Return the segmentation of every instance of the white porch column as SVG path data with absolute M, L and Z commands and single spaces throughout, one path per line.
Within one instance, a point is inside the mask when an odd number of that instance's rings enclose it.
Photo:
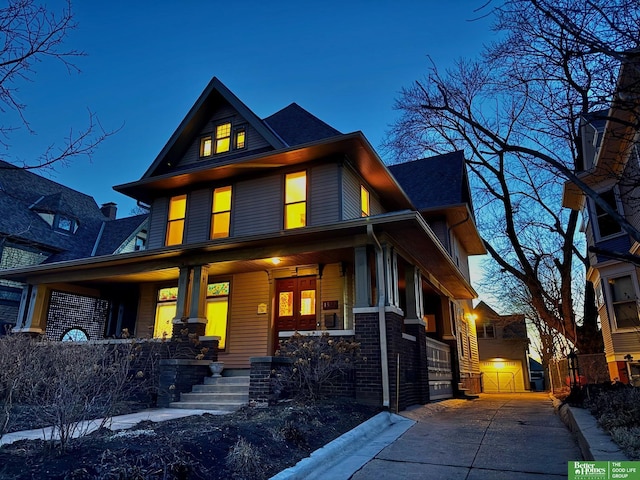
M 371 277 L 366 246 L 362 246 L 354 248 L 355 260 L 355 307 L 358 308 L 371 306 Z
M 189 317 L 188 320 L 189 323 L 202 323 L 206 324 L 206 303 L 208 279 L 208 271 L 209 265 L 200 265 L 192 267 L 192 273 L 190 293 Z
M 406 282 L 406 317 L 404 323 L 407 324 L 411 324 L 415 323 L 424 325 L 423 314 L 423 296 L 420 269 L 413 265 L 406 266 L 405 278 Z
M 178 283 L 178 292 L 176 302 L 176 313 L 173 322 L 174 324 L 182 322 L 182 320 L 188 318 L 189 295 L 190 273 L 190 268 L 186 266 L 182 266 L 180 269 Z
M 50 298 L 51 289 L 44 285 L 25 285 L 23 289 L 16 327 L 12 330 L 15 332 L 26 333 L 42 334 L 46 327 L 47 314 Z

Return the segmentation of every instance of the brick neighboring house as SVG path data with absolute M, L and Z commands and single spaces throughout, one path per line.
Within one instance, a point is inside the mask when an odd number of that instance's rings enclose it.
M 484 302 L 480 302 L 474 310 L 476 328 L 480 361 L 480 369 L 482 373 L 483 393 L 520 392 L 530 390 L 529 351 L 529 342 L 524 315 L 501 315 L 496 312 Z
M 141 179 L 114 189 L 151 206 L 146 251 L 66 260 L 3 272 L 4 278 L 26 282 L 17 332 L 41 333 L 65 307 L 56 296 L 62 290 L 80 300 L 89 297 L 104 300 L 104 311 L 129 311 L 129 331 L 141 338 L 168 338 L 185 329 L 217 348 L 214 356 L 224 363 L 226 375 L 251 375 L 251 398 L 264 398 L 264 387 L 280 342 L 298 332 L 312 336 L 324 332 L 336 337 L 355 338 L 368 360 L 360 363 L 342 392 L 362 401 L 396 409 L 454 395 L 459 382 L 472 389 L 480 381 L 470 301 L 477 296 L 470 283 L 467 256 L 486 253 L 477 233 L 462 152 L 386 167 L 361 132 L 342 134 L 294 103 L 261 120 L 215 77 L 203 92 Z M 99 334 L 99 327 L 114 323 L 98 311 L 91 317 L 68 312 L 78 327 Z
M 590 267 L 587 272 L 587 280 L 593 282 L 610 378 L 627 383 L 631 382 L 640 384 L 640 320 L 638 308 L 640 277 L 640 268 L 624 258 L 625 254 L 640 254 L 640 244 L 622 229 L 605 210 L 586 197 L 576 185 L 566 182 L 562 206 L 581 211 L 584 217 Z M 622 65 L 619 75 L 616 97 L 609 109 L 595 112 L 583 118 L 581 126 L 582 148 L 582 165 L 576 174 L 636 229 L 640 229 L 640 159 L 637 141 L 638 107 L 637 102 L 640 79 L 636 60 Z M 632 109 L 628 99 L 636 99 Z
M 101 255 L 110 255 L 143 247 L 146 236 L 146 215 L 116 219 L 116 204 L 109 203 L 99 207 L 93 198 L 27 170 L 16 167 L 0 160 L 0 269 L 6 269 L 59 262 Z M 0 335 L 16 324 L 24 283 L 0 278 Z

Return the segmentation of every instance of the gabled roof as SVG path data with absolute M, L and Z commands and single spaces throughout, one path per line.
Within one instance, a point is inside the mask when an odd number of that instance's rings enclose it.
M 13 242 L 29 245 L 50 255 L 44 263 L 77 259 L 90 256 L 103 223 L 112 223 L 104 215 L 92 197 L 65 186 L 25 169 L 20 168 L 0 160 L 0 237 L 6 237 Z M 57 230 L 40 216 L 41 214 L 60 214 L 74 218 L 78 223 L 78 229 L 73 233 Z
M 450 227 L 455 226 L 459 238 L 469 254 L 485 254 L 486 250 L 476 228 L 473 208 L 463 151 L 454 152 L 404 163 L 391 165 L 388 168 L 416 207 L 427 219 L 438 217 L 446 217 Z
M 316 117 L 295 103 L 291 103 L 290 105 L 262 120 L 272 129 L 285 141 L 288 146 L 294 146 L 342 134 L 340 132 Z
M 136 233 L 140 230 L 149 217 L 148 213 L 114 220 L 106 221 L 98 240 L 98 244 L 95 250 L 94 256 L 115 254 L 117 250 Z
M 174 164 L 187 149 L 204 124 L 206 124 L 215 108 L 225 102 L 231 105 L 270 145 L 274 149 L 285 148 L 285 143 L 268 127 L 241 101 L 218 79 L 214 77 L 207 86 L 146 172 L 142 175 L 142 179 L 148 178 L 158 174 L 167 172 L 166 168 L 160 168 L 169 164 Z

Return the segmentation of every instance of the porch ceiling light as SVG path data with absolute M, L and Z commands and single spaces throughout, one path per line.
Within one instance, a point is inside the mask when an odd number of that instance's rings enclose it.
M 277 266 L 278 265 L 281 263 L 281 259 L 277 257 L 272 257 L 270 260 L 272 264 Z

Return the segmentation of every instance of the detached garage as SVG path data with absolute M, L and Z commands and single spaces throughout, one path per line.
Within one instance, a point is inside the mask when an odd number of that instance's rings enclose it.
M 483 390 L 484 393 L 507 393 L 526 392 L 525 385 L 528 385 L 528 378 L 525 382 L 525 375 L 529 373 L 523 368 L 521 360 L 506 359 L 498 358 L 496 359 L 480 361 L 480 368 L 482 376 Z

